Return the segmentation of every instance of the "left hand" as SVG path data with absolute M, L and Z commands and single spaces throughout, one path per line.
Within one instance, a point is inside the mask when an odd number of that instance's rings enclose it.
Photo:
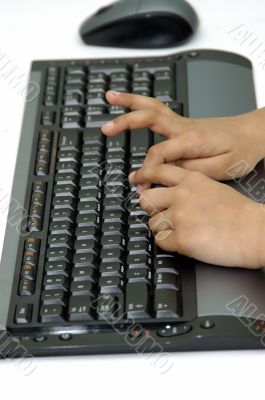
M 163 164 L 164 165 L 155 165 L 150 168 L 143 167 L 133 174 L 132 181 L 137 184 L 147 182 L 151 184 L 161 184 L 169 187 L 144 190 L 140 196 L 140 205 L 150 216 L 149 225 L 155 236 L 156 245 L 167 251 L 175 251 L 198 260 L 217 265 L 252 268 L 259 268 L 265 265 L 265 253 L 264 249 L 265 235 L 265 211 L 264 206 L 249 199 L 227 185 L 217 182 L 198 172 L 191 172 L 180 167 Z

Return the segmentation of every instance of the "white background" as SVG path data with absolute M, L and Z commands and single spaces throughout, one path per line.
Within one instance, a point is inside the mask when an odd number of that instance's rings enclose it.
M 35 359 L 36 370 L 29 376 L 25 376 L 23 368 L 16 366 L 16 362 L 0 361 L 0 394 L 2 400 L 6 397 L 25 399 L 36 397 L 40 400 L 50 398 L 76 399 L 81 398 L 91 400 L 96 398 L 123 399 L 149 398 L 156 399 L 189 399 L 193 398 L 206 399 L 265 399 L 264 383 L 265 351 L 238 351 L 237 352 L 181 353 L 170 354 L 169 359 L 174 365 L 167 374 L 161 375 L 143 355 L 92 356 Z M 258 103 L 258 107 L 265 106 L 265 0 L 189 0 L 199 14 L 200 22 L 199 30 L 189 43 L 176 49 L 156 51 L 120 50 L 88 47 L 83 44 L 78 35 L 78 28 L 83 19 L 97 10 L 101 6 L 108 4 L 110 0 L 0 0 L 0 68 L 4 65 L 1 56 L 16 68 L 17 77 L 25 73 L 25 84 L 31 61 L 35 59 L 52 59 L 69 58 L 112 57 L 167 54 L 186 49 L 207 48 L 230 50 L 244 55 L 252 59 L 253 63 Z M 24 99 L 2 75 L 0 70 L 0 180 L 1 198 L 10 194 L 23 113 Z M 2 250 L 7 212 L 2 210 L 0 214 L 0 245 Z M 239 35 L 239 28 L 242 24 L 242 31 Z

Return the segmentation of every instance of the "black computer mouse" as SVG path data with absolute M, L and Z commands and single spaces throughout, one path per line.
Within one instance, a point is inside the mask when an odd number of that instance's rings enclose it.
M 160 48 L 177 46 L 187 40 L 197 28 L 198 22 L 197 16 L 193 8 L 184 0 L 122 0 L 100 9 L 96 14 L 85 20 L 80 29 L 80 34 L 85 43 L 91 45 L 130 48 Z

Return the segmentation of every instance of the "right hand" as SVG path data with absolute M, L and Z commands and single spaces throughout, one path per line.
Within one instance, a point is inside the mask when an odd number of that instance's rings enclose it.
M 215 118 L 191 119 L 182 117 L 176 114 L 158 100 L 138 95 L 108 91 L 106 96 L 109 103 L 129 108 L 135 111 L 124 115 L 120 116 L 102 127 L 102 132 L 108 136 L 114 136 L 125 130 L 131 130 L 148 127 L 153 131 L 162 135 L 169 139 L 150 148 L 144 162 L 145 167 L 166 163 L 176 165 L 192 171 L 197 171 L 217 180 L 225 180 L 238 178 L 250 172 L 265 155 L 265 116 L 264 109 L 254 111 L 249 113 L 231 117 Z M 147 184 L 144 188 L 151 186 Z

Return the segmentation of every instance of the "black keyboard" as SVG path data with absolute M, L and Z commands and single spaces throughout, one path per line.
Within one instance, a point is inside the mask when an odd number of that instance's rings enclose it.
M 22 241 L 23 250 L 19 261 L 20 275 L 16 286 L 17 296 L 14 314 L 14 323 L 19 326 L 34 325 L 40 326 L 83 323 L 93 325 L 119 319 L 123 323 L 133 318 L 145 322 L 182 318 L 193 315 L 195 310 L 183 304 L 182 286 L 185 280 L 183 268 L 190 270 L 175 254 L 167 254 L 154 245 L 152 234 L 148 227 L 148 216 L 140 207 L 136 189 L 128 183 L 128 172 L 140 167 L 150 146 L 156 142 L 154 134 L 146 128 L 136 132 L 125 132 L 114 138 L 106 138 L 101 132 L 100 126 L 104 121 L 126 112 L 124 108 L 108 105 L 104 95 L 108 89 L 130 92 L 159 98 L 181 114 L 182 104 L 176 97 L 176 63 L 165 61 L 151 65 L 130 65 L 125 62 L 112 62 L 104 64 L 93 63 L 89 66 L 80 64 L 60 67 L 55 64 L 47 67 L 43 90 L 43 102 L 40 113 L 38 136 L 33 154 L 34 165 L 29 185 L 30 198 L 29 215 Z M 187 296 L 194 296 L 194 286 L 190 286 Z
M 191 321 L 196 319 L 197 311 L 194 262 L 175 253 L 167 253 L 156 246 L 148 226 L 148 216 L 140 207 L 136 188 L 128 184 L 128 174 L 140 167 L 150 146 L 161 141 L 162 137 L 145 128 L 134 132 L 126 131 L 114 138 L 106 138 L 101 132 L 102 124 L 129 111 L 121 107 L 109 105 L 104 96 L 108 89 L 130 92 L 158 98 L 180 115 L 189 116 L 187 61 L 200 58 L 220 57 L 226 53 L 209 52 L 193 53 L 160 58 L 128 60 L 42 61 L 33 63 L 31 80 L 38 83 L 38 96 L 27 99 L 31 117 L 32 141 L 27 148 L 28 158 L 26 187 L 23 208 L 26 212 L 19 229 L 16 248 L 12 248 L 16 255 L 10 303 L 8 309 L 8 331 L 26 342 L 32 340 L 39 349 L 33 352 L 46 354 L 65 353 L 62 349 L 55 351 L 50 349 L 68 345 L 71 353 L 88 352 L 82 346 L 83 335 L 95 331 L 96 345 L 106 340 L 99 335 L 110 333 L 114 335 L 110 341 L 108 351 L 115 351 L 114 327 L 125 330 L 135 324 L 131 334 L 132 339 L 155 329 L 159 337 L 169 337 L 169 331 L 178 335 L 192 331 Z

